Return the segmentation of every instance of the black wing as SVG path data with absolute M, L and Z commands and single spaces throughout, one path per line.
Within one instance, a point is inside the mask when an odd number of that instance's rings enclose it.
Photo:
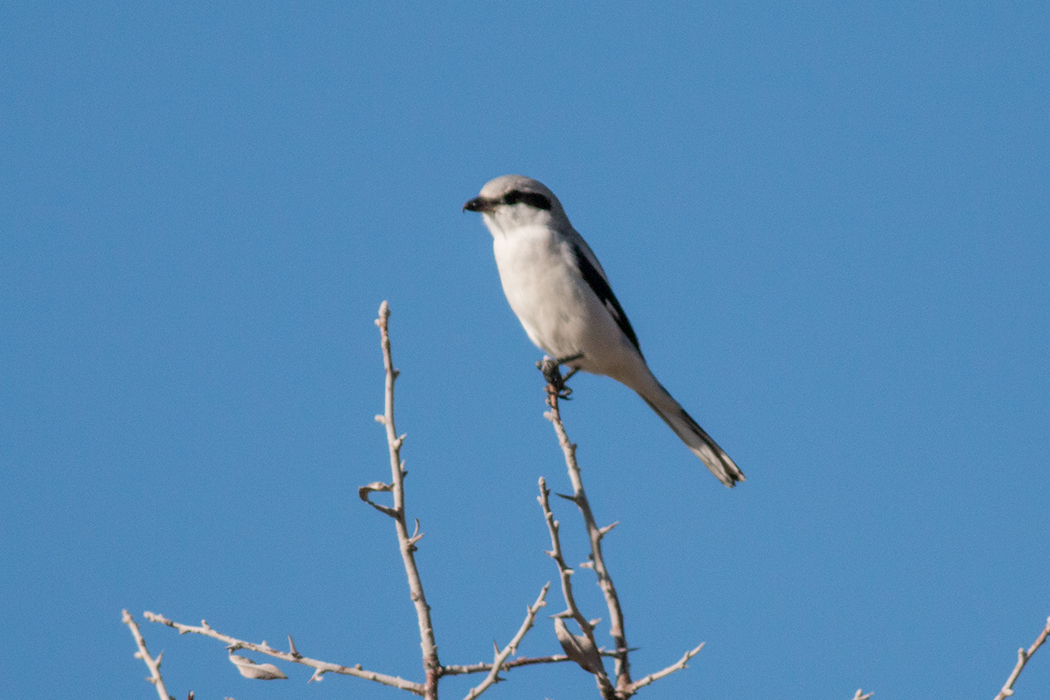
M 573 244 L 573 250 L 578 268 L 582 276 L 612 316 L 619 327 L 639 352 L 641 354 L 640 346 L 636 335 L 625 313 L 605 278 L 590 261 L 579 245 Z

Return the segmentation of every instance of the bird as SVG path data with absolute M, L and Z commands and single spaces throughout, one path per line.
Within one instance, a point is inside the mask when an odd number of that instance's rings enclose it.
M 462 211 L 478 212 L 493 237 L 494 253 L 503 289 L 509 303 L 531 341 L 553 359 L 575 371 L 611 377 L 636 392 L 723 484 L 729 487 L 745 480 L 744 474 L 723 449 L 699 425 L 657 380 L 644 359 L 636 333 L 612 290 L 607 276 L 589 245 L 573 227 L 556 195 L 540 181 L 520 175 L 505 175 L 486 182 L 478 196 L 464 203 Z

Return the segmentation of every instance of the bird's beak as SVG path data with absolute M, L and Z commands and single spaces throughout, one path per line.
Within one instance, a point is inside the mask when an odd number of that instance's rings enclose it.
M 495 201 L 479 196 L 466 202 L 463 206 L 462 211 L 472 211 L 482 213 L 493 211 L 495 207 Z

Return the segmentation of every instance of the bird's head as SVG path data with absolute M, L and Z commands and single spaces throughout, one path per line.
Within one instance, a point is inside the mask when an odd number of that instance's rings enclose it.
M 569 226 L 568 220 L 560 203 L 551 190 L 537 180 L 518 175 L 506 175 L 494 179 L 485 184 L 478 196 L 463 204 L 463 211 L 474 211 L 482 214 L 485 222 L 492 231 L 506 231 L 523 226 L 538 225 L 548 226 L 552 224 Z

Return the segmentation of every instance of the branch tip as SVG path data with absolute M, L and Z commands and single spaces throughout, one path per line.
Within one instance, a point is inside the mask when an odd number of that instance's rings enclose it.
M 310 658 L 299 654 L 297 650 L 286 652 L 251 642 L 234 638 L 203 626 L 197 627 L 182 624 L 152 613 L 147 613 L 148 619 L 173 628 L 181 634 L 192 633 L 212 638 L 224 642 L 230 653 L 241 649 L 245 649 L 314 669 L 314 680 L 320 680 L 321 676 L 327 673 L 334 673 L 353 676 L 408 691 L 420 696 L 425 696 L 423 684 L 405 680 L 401 678 L 364 670 L 360 664 L 350 667 Z M 254 674 L 249 676 L 270 679 L 280 678 L 280 670 L 270 664 L 255 664 L 244 657 L 231 658 L 243 675 Z M 289 647 L 294 650 L 294 642 L 289 634 Z
M 1017 679 L 1027 663 L 1043 643 L 1045 643 L 1050 633 L 1050 617 L 1048 617 L 1046 625 L 1034 642 L 1028 649 L 1020 648 L 1018 651 L 1018 662 L 1003 687 L 996 696 L 995 700 L 1001 700 L 1014 694 L 1013 687 Z
M 160 700 L 172 700 L 166 689 L 160 672 L 160 668 L 163 655 L 163 651 L 154 659 L 149 654 L 143 637 L 137 624 L 126 608 L 122 613 L 122 622 L 127 625 L 135 640 L 138 651 L 134 655 L 145 663 L 150 672 L 150 676 L 145 679 L 156 687 Z M 151 615 L 147 612 L 147 618 Z

